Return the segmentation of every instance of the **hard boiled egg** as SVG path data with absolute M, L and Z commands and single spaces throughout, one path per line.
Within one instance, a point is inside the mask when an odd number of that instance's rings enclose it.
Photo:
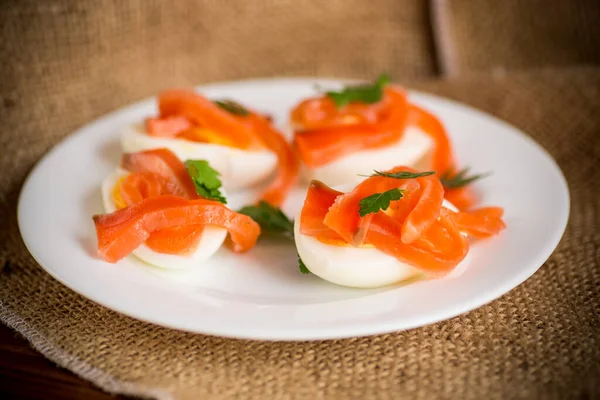
M 433 147 L 433 141 L 427 134 L 417 127 L 408 126 L 400 140 L 390 146 L 360 151 L 335 160 L 328 164 L 315 168 L 303 167 L 302 176 L 307 181 L 315 179 L 321 181 L 330 186 L 348 183 L 357 183 L 364 179 L 360 174 L 369 174 L 374 170 L 387 170 L 399 165 L 404 165 L 419 169 L 426 169 L 428 155 Z
M 146 244 L 142 244 L 132 252 L 137 257 L 143 261 L 154 266 L 167 269 L 182 269 L 197 266 L 210 257 L 221 247 L 227 235 L 227 230 L 221 227 L 213 226 L 206 226 L 203 231 L 201 238 L 196 249 L 188 255 L 179 255 L 159 253 L 151 249 Z M 101 187 L 104 207 L 105 211 L 109 213 L 116 211 L 117 208 L 114 202 L 112 193 L 116 185 L 122 177 L 126 176 L 129 172 L 119 169 L 116 172 L 108 176 L 103 182 Z
M 371 246 L 355 247 L 348 245 L 336 245 L 323 243 L 314 237 L 300 234 L 300 212 L 295 219 L 294 228 L 296 246 L 299 256 L 310 271 L 321 278 L 338 285 L 360 288 L 374 288 L 388 285 L 424 275 L 421 271 L 386 254 Z M 456 208 L 450 203 L 444 200 L 444 206 L 456 212 Z
M 200 159 L 207 160 L 213 168 L 219 172 L 226 188 L 235 189 L 252 186 L 268 178 L 274 171 L 277 165 L 277 156 L 272 152 L 265 150 L 257 150 L 249 151 L 217 144 L 197 142 L 178 138 L 177 139 L 154 137 L 147 134 L 142 124 L 127 126 L 123 131 L 121 137 L 121 144 L 125 152 L 135 152 L 159 148 L 166 148 L 172 151 L 183 161 L 190 159 Z

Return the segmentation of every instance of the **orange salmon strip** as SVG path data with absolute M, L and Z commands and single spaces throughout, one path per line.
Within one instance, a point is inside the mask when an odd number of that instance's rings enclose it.
M 120 186 L 121 201 L 127 206 L 140 202 L 144 199 L 161 195 L 170 194 L 191 199 L 198 198 L 193 184 L 187 172 L 185 165 L 168 149 L 157 149 L 122 155 L 122 167 L 135 172 L 127 176 Z M 168 254 L 185 255 L 191 253 L 199 244 L 203 230 L 203 225 L 189 225 L 191 226 L 167 228 L 152 233 L 146 242 L 147 246 L 156 252 Z
M 420 237 L 411 243 L 407 243 L 402 240 L 402 224 L 393 218 L 382 213 L 375 214 L 367 233 L 366 242 L 373 245 L 379 250 L 399 260 L 422 270 L 432 276 L 442 276 L 453 270 L 466 256 L 469 250 L 468 241 L 461 235 L 459 230 L 446 213 L 446 209 L 442 209 L 440 219 L 435 221 Z
M 324 224 L 324 219 L 329 209 L 334 203 L 335 199 L 343 193 L 331 188 L 319 181 L 313 180 L 309 187 L 300 217 L 300 233 L 310 236 L 317 237 L 321 240 L 334 240 L 343 241 L 342 237 Z
M 371 244 L 381 251 L 426 272 L 431 275 L 442 275 L 454 269 L 464 258 L 468 252 L 468 243 L 450 218 L 448 211 L 442 208 L 440 212 L 440 219 L 435 221 L 415 240 L 408 244 L 401 240 L 403 232 L 403 221 L 398 219 L 396 215 L 391 215 L 381 212 L 372 215 L 365 236 L 364 244 Z M 313 181 L 308 191 L 305 203 L 300 216 L 300 233 L 310 236 L 315 237 L 325 243 L 333 244 L 346 242 L 337 233 L 327 227 L 322 219 L 344 194 L 330 188 L 318 181 Z
M 274 128 L 270 121 L 260 114 L 251 112 L 246 116 L 240 116 L 239 119 L 245 119 L 251 128 L 260 135 L 266 147 L 275 153 L 278 158 L 278 168 L 274 179 L 265 190 L 262 195 L 263 200 L 275 206 L 279 206 L 283 203 L 291 189 L 295 186 L 298 180 L 299 172 L 299 161 L 292 149 L 290 145 L 282 134 Z
M 263 194 L 262 199 L 275 206 L 280 206 L 297 182 L 299 171 L 299 160 L 284 136 L 276 130 L 268 119 L 258 113 L 248 111 L 248 115 L 236 115 L 222 109 L 212 101 L 190 90 L 174 89 L 163 92 L 159 97 L 159 104 L 160 118 L 152 118 L 147 120 L 148 133 L 153 136 L 176 137 L 193 141 L 212 143 L 244 149 L 256 149 L 265 147 L 274 152 L 278 158 L 278 168 L 276 176 Z
M 472 208 L 477 204 L 479 200 L 474 191 L 470 186 L 464 186 L 457 188 L 445 188 L 445 198 L 456 207 L 460 210 L 468 210 Z
M 421 270 L 433 276 L 442 276 L 455 268 L 467 255 L 470 246 L 461 231 L 478 238 L 488 237 L 499 233 L 505 226 L 502 220 L 503 209 L 499 207 L 488 207 L 469 212 L 454 212 L 441 206 L 437 199 L 426 207 L 439 210 L 428 210 L 429 216 L 438 215 L 429 225 L 422 229 L 416 238 L 409 242 L 402 240 L 406 233 L 405 228 L 408 218 L 425 217 L 424 210 L 413 215 L 413 210 L 420 206 L 425 207 L 421 185 L 417 183 L 417 189 L 407 187 L 403 198 L 390 204 L 388 211 L 371 214 L 362 244 L 371 244 L 381 251 Z M 348 243 L 353 245 L 351 234 L 344 237 L 329 227 L 324 221 L 337 206 L 341 208 L 350 198 L 346 196 L 354 192 L 342 193 L 333 189 L 318 181 L 312 181 L 300 217 L 300 233 L 317 238 L 325 243 L 332 244 Z M 345 215 L 346 219 L 337 225 L 351 230 L 360 224 L 357 207 L 353 210 L 349 207 Z M 381 181 L 368 184 L 386 190 L 389 186 Z M 394 171 L 410 171 L 405 167 L 397 167 Z M 435 176 L 431 176 L 414 179 L 410 181 L 426 178 L 437 180 Z M 388 180 L 393 178 L 376 177 Z
M 300 131 L 309 131 L 317 129 L 330 128 L 337 128 L 344 125 L 355 124 L 371 124 L 376 123 L 391 105 L 390 104 L 392 97 L 386 95 L 381 101 L 372 104 L 368 104 L 356 102 L 345 105 L 342 109 L 338 109 L 333 100 L 327 96 L 321 96 L 307 99 L 298 104 L 291 112 L 290 117 L 293 125 Z
M 176 185 L 168 184 L 167 180 L 156 174 L 151 172 L 133 172 L 120 181 L 116 188 L 117 192 L 113 191 L 115 203 L 118 208 L 123 208 L 140 202 L 147 198 L 154 197 L 166 194 L 173 194 L 171 189 Z M 204 227 L 201 225 L 184 226 L 161 229 L 152 233 L 145 243 L 152 250 L 160 253 L 182 255 L 190 254 L 198 245 L 200 241 Z
M 416 240 L 439 216 L 443 200 L 444 191 L 439 179 L 433 175 L 423 177 L 403 180 L 378 176 L 368 178 L 356 186 L 354 190 L 338 197 L 325 217 L 324 223 L 348 242 L 359 247 L 363 242 L 373 215 L 369 214 L 363 218 L 359 216 L 359 201 L 370 195 L 390 190 L 396 188 L 403 190 L 407 193 L 418 192 L 418 199 L 412 209 L 407 214 L 402 224 L 402 233 L 401 238 L 402 242 L 407 244 Z M 404 171 L 417 172 L 409 167 L 397 167 L 387 172 L 393 173 Z
M 260 233 L 260 226 L 249 217 L 231 210 L 221 203 L 204 199 L 195 199 L 191 200 L 169 195 L 146 198 L 141 202 L 108 214 L 93 216 L 96 229 L 99 253 L 106 261 L 115 262 L 130 254 L 133 250 L 146 241 L 152 233 L 161 229 L 193 225 L 215 225 L 220 226 L 228 230 L 234 246 L 234 250 L 239 252 L 246 251 L 253 247 Z
M 450 141 L 445 128 L 441 122 L 436 116 L 421 108 L 411 103 L 408 114 L 408 125 L 412 125 L 418 127 L 431 137 L 434 142 L 432 169 L 441 174 L 453 168 L 455 164 L 453 152 Z
M 204 229 L 204 225 L 198 224 L 193 225 L 179 226 L 157 230 L 151 233 L 145 243 L 152 250 L 159 253 L 185 256 L 191 254 L 194 250 L 198 248 Z
M 460 230 L 472 236 L 479 238 L 485 238 L 496 235 L 506 227 L 506 226 L 502 219 L 504 211 L 501 207 L 485 207 L 465 212 L 451 213 L 450 218 Z
M 334 160 L 363 149 L 382 147 L 386 146 L 399 140 L 403 134 L 408 115 L 408 103 L 404 93 L 393 89 L 386 89 L 383 104 L 367 105 L 350 104 L 344 108 L 355 107 L 349 111 L 342 110 L 339 118 L 327 118 L 319 123 L 313 122 L 308 123 L 309 130 L 300 130 L 296 132 L 294 142 L 300 158 L 308 167 L 318 167 L 329 163 Z M 325 108 L 331 101 L 328 97 L 323 97 L 312 101 L 319 101 L 323 103 Z M 296 108 L 291 115 L 301 113 Z M 351 122 L 333 125 L 345 120 Z M 301 103 L 300 107 L 311 103 Z M 377 120 L 373 121 L 375 115 Z
M 390 145 L 400 139 L 406 126 L 416 126 L 429 135 L 434 142 L 432 169 L 441 174 L 454 170 L 456 166 L 453 150 L 445 128 L 437 117 L 419 106 L 408 103 L 404 94 L 396 89 L 387 88 L 383 100 L 373 104 L 351 103 L 338 110 L 333 100 L 326 96 L 312 98 L 302 101 L 291 111 L 291 120 L 296 129 L 294 144 L 303 163 L 312 168 L 318 167 L 357 151 Z M 472 208 L 479 201 L 470 187 L 446 189 L 446 198 L 461 210 Z
M 126 176 L 118 185 L 118 202 L 115 201 L 119 209 L 142 201 L 146 198 L 158 196 L 164 194 L 163 189 L 166 185 L 166 181 L 155 174 L 147 172 L 143 173 L 133 173 Z
M 230 142 L 234 147 L 238 147 L 244 149 L 263 148 L 261 139 L 249 128 L 228 111 L 224 110 L 210 100 L 191 90 L 179 89 L 172 89 L 164 92 L 159 95 L 158 102 L 160 117 L 163 118 L 174 116 L 179 117 L 184 117 L 193 124 L 208 129 L 216 131 Z
M 434 143 L 432 162 L 432 169 L 439 174 L 443 174 L 449 171 L 456 169 L 456 165 L 452 148 L 446 129 L 438 118 L 429 112 L 415 105 L 411 104 L 408 116 L 408 125 L 413 125 L 418 127 L 426 133 L 433 139 Z M 478 200 L 474 192 L 469 186 L 457 188 L 445 188 L 445 198 L 462 211 L 471 208 L 476 204 Z
M 172 138 L 189 129 L 193 126 L 189 120 L 182 116 L 171 116 L 163 118 L 148 118 L 146 121 L 146 131 L 150 136 Z
M 178 159 L 176 155 L 167 149 L 162 148 L 132 153 L 124 153 L 121 160 L 121 167 L 132 172 L 153 173 L 160 177 L 166 182 L 165 186 L 166 193 L 192 199 L 197 197 L 195 186 L 188 173 L 184 163 Z

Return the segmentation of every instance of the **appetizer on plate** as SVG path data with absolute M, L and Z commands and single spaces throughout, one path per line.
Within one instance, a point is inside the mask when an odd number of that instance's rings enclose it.
M 488 207 L 470 211 L 459 211 L 449 202 L 444 199 L 444 189 L 440 180 L 433 171 L 419 172 L 407 167 L 397 167 L 385 172 L 375 173 L 346 193 L 333 189 L 319 181 L 312 181 L 302 209 L 295 222 L 294 234 L 301 267 L 330 282 L 345 286 L 358 287 L 378 287 L 402 281 L 420 274 L 433 277 L 446 275 L 460 264 L 469 252 L 468 236 L 483 238 L 498 234 L 505 226 L 502 220 L 503 209 L 498 207 Z
M 121 138 L 122 146 L 125 152 L 136 152 L 149 149 L 166 148 L 172 151 L 180 160 L 201 159 L 208 161 L 212 167 L 220 173 L 227 188 L 236 189 L 251 186 L 266 180 L 275 172 L 276 176 L 265 191 L 263 199 L 272 204 L 278 205 L 282 203 L 290 189 L 295 185 L 299 167 L 297 159 L 288 142 L 266 117 L 230 100 L 212 101 L 190 90 L 173 89 L 164 92 L 158 96 L 159 116 L 145 120 L 145 124 L 134 125 L 126 127 Z
M 388 85 L 388 78 L 384 75 L 371 85 L 349 86 L 339 91 L 328 91 L 323 95 L 304 100 L 291 111 L 291 123 L 295 132 L 294 145 L 302 163 L 304 178 L 308 181 L 315 179 L 333 185 L 358 182 L 362 179 L 359 173 L 365 169 L 386 170 L 398 165 L 406 165 L 421 170 L 433 170 L 443 177 L 447 197 L 461 209 L 471 207 L 475 202 L 473 194 L 464 186 L 480 176 L 468 177 L 467 170 L 457 171 L 450 141 L 443 125 L 433 114 L 409 102 L 403 89 Z
M 107 261 L 115 262 L 132 253 L 145 262 L 161 268 L 184 268 L 196 266 L 211 256 L 221 247 L 229 232 L 234 251 L 245 251 L 253 247 L 260 233 L 260 227 L 250 218 L 228 208 L 218 173 L 204 160 L 188 160 L 185 164 L 172 152 L 166 148 L 123 154 L 120 168 L 104 180 L 102 187 L 103 202 L 106 214 L 93 216 L 97 234 L 99 254 Z

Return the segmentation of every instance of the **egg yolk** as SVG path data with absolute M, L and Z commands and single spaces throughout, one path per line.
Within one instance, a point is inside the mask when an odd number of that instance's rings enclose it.
M 188 129 L 180 134 L 179 133 L 179 137 L 185 139 L 198 142 L 211 143 L 231 147 L 238 147 L 231 139 L 226 137 L 218 132 L 209 129 L 197 127 L 193 127 Z
M 127 207 L 127 205 L 123 199 L 121 193 L 121 186 L 124 181 L 126 178 L 125 176 L 120 178 L 119 178 L 112 191 L 112 196 L 113 202 L 115 206 L 117 209 L 121 209 Z

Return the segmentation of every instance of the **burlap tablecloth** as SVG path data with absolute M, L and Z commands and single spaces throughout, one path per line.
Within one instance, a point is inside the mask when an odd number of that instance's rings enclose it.
M 259 342 L 224 339 L 174 331 L 131 319 L 92 303 L 53 280 L 31 259 L 20 239 L 15 216 L 18 188 L 33 161 L 61 137 L 40 130 L 38 142 L 4 130 L 0 138 L 0 217 L 3 223 L 0 232 L 0 320 L 25 336 L 34 347 L 50 359 L 108 391 L 166 399 L 241 399 L 403 399 L 509 399 L 513 398 L 578 399 L 600 397 L 600 265 L 600 199 L 598 185 L 600 178 L 600 68 L 578 68 L 562 71 L 550 70 L 501 76 L 479 75 L 457 81 L 439 81 L 417 85 L 420 89 L 454 98 L 481 108 L 522 128 L 552 153 L 567 176 L 572 196 L 570 224 L 556 252 L 534 276 L 499 300 L 459 317 L 419 329 L 373 337 L 319 342 Z M 4 109 L 15 107 L 5 100 Z
M 477 71 L 510 70 L 600 63 L 600 2 L 596 0 L 579 0 L 575 1 L 563 0 L 479 0 L 475 1 L 447 0 L 430 0 L 440 71 L 449 76 L 463 75 Z

